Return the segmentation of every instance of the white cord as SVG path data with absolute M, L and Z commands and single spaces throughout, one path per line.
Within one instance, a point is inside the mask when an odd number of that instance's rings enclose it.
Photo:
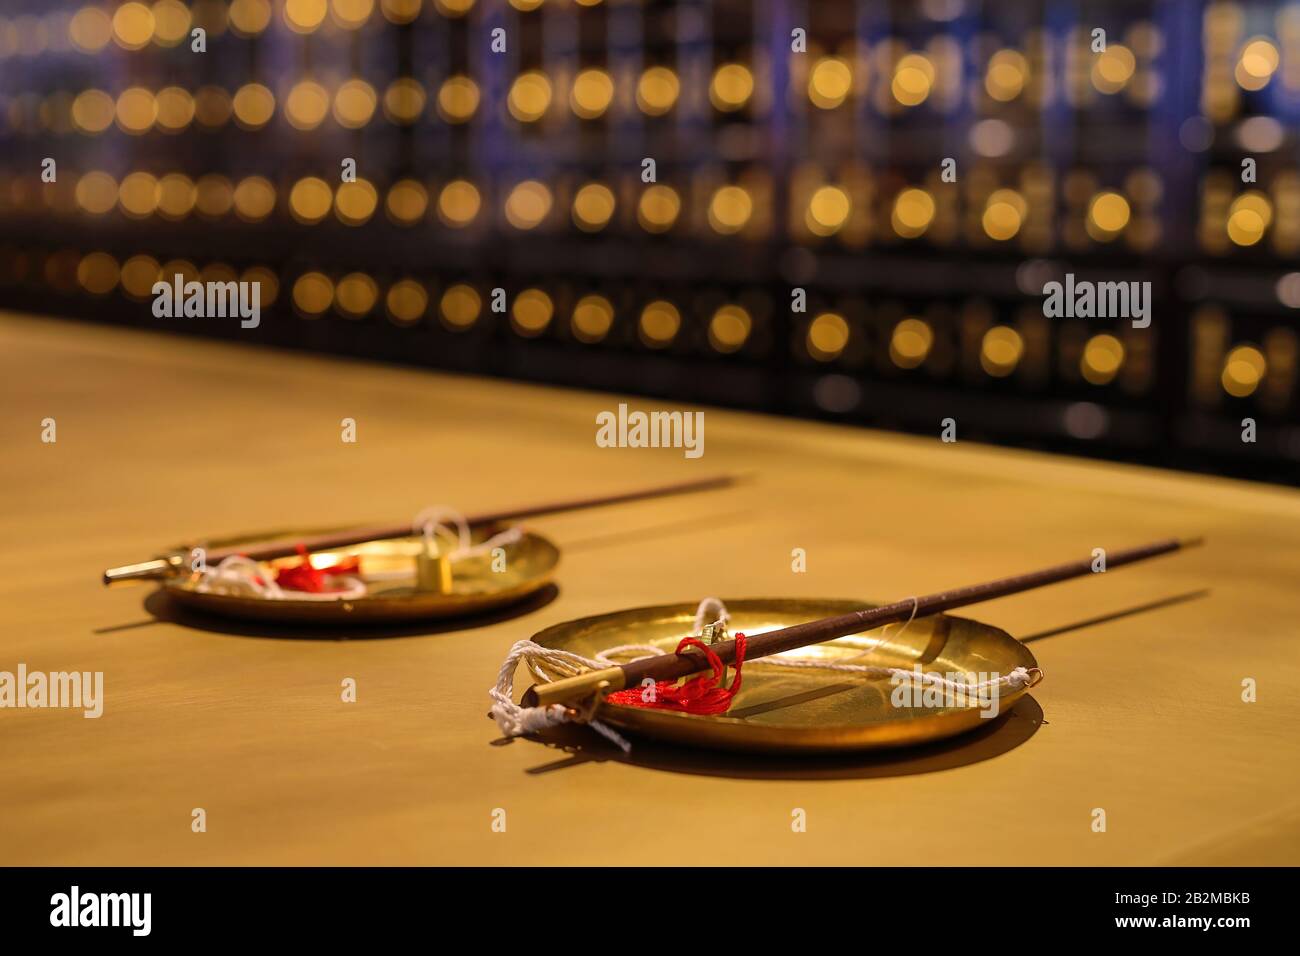
M 423 536 L 427 544 L 432 546 L 437 535 L 453 539 L 456 544 L 447 557 L 452 561 L 465 557 L 474 557 L 517 542 L 524 535 L 521 527 L 513 526 L 492 536 L 477 545 L 472 544 L 472 537 L 469 525 L 462 513 L 448 506 L 431 506 L 420 511 L 412 521 L 412 534 Z
M 723 602 L 715 597 L 706 597 L 699 605 L 695 616 L 693 634 L 701 634 L 706 625 L 719 623 L 726 625 L 730 620 L 730 616 Z
M 520 640 L 513 645 L 500 670 L 496 684 L 489 692 L 494 702 L 489 712 L 504 735 L 510 737 L 533 733 L 571 721 L 576 712 L 559 704 L 554 704 L 544 707 L 524 707 L 513 702 L 513 688 L 515 672 L 521 660 L 529 665 L 545 665 L 566 676 L 575 676 L 587 670 L 600 669 L 604 665 L 599 661 L 561 650 L 546 648 L 528 640 Z M 586 723 L 625 752 L 630 752 L 631 744 L 611 727 L 596 719 L 587 719 Z

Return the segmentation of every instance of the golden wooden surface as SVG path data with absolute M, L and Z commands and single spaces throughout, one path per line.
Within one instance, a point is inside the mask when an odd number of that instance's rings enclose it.
M 104 670 L 105 716 L 95 721 L 68 710 L 0 710 L 0 864 L 654 863 L 933 864 L 1300 863 L 1300 552 L 1300 495 L 1290 490 L 713 410 L 706 411 L 705 456 L 688 462 L 679 450 L 599 449 L 594 418 L 618 399 L 6 315 L 0 322 L 4 370 L 0 670 Z M 1045 723 L 1017 710 L 997 732 L 948 750 L 834 761 L 767 761 L 642 747 L 625 761 L 578 731 L 576 753 L 523 740 L 503 745 L 487 717 L 487 690 L 510 643 L 552 623 L 592 613 L 716 594 L 899 598 L 1165 536 L 1195 533 L 1209 537 L 1201 550 L 974 607 L 966 613 L 1025 637 L 1066 629 L 1030 644 L 1048 677 L 1032 694 Z M 144 606 L 149 589 L 101 590 L 99 571 L 187 538 L 286 524 L 390 520 L 436 502 L 471 510 L 582 491 L 598 492 L 722 470 L 752 470 L 759 477 L 740 489 L 533 521 L 564 548 L 556 600 L 521 617 L 457 630 L 348 641 L 223 632 L 221 622 L 155 620 Z M 1208 594 L 1090 626 L 1082 622 L 1208 588 Z M 709 814 L 714 842 L 668 841 Z M 339 441 L 343 417 L 357 419 L 357 444 Z M 57 419 L 57 444 L 39 441 L 44 417 Z M 791 573 L 791 549 L 807 549 L 807 573 Z M 340 701 L 343 678 L 358 681 L 357 703 Z M 194 807 L 206 809 L 207 833 L 190 831 Z M 1258 702 L 1240 700 L 1245 677 L 1258 681 Z M 1108 832 L 1093 833 L 1091 812 L 1105 808 Z M 791 832 L 793 809 L 807 812 L 807 832 Z M 506 810 L 506 833 L 492 831 L 494 809 Z

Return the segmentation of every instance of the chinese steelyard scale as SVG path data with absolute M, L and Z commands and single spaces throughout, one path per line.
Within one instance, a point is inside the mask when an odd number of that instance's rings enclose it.
M 515 645 L 501 668 L 490 714 L 508 737 L 538 733 L 562 723 L 587 724 L 626 751 L 632 746 L 623 733 L 684 745 L 756 752 L 826 752 L 903 746 L 938 740 L 991 724 L 986 719 L 1008 712 L 1044 675 L 1028 649 L 1004 630 L 941 612 L 1128 565 L 1200 544 L 1200 539 L 1170 539 L 1107 554 L 1100 569 L 1095 556 L 1019 575 L 875 606 L 844 600 L 758 599 L 638 608 L 559 624 Z M 521 662 L 536 682 L 516 705 L 512 694 L 516 669 Z
M 551 584 L 561 550 L 544 536 L 514 524 L 523 519 L 726 487 L 736 480 L 724 475 L 597 496 L 534 504 L 466 516 L 447 508 L 425 509 L 411 521 L 386 526 L 307 531 L 279 530 L 177 547 L 151 560 L 104 571 L 105 585 L 156 580 L 166 594 L 186 606 L 214 614 L 247 619 L 318 624 L 380 623 L 472 615 L 520 602 Z

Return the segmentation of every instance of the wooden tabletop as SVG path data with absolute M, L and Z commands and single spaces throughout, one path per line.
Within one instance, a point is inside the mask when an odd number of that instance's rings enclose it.
M 998 449 L 967 442 L 932 440 L 707 409 L 704 456 L 688 461 L 680 449 L 598 448 L 595 415 L 630 400 L 10 315 L 0 317 L 3 362 L 0 671 L 104 671 L 105 705 L 99 720 L 71 710 L 0 709 L 0 864 L 754 864 L 1300 864 L 1300 495 L 1293 490 Z M 576 730 L 572 748 L 501 738 L 487 714 L 487 691 L 510 644 L 558 621 L 629 607 L 719 595 L 897 599 L 1163 537 L 1205 534 L 1204 549 L 978 606 L 965 613 L 1029 640 L 1047 678 L 993 733 L 925 751 L 823 760 L 774 760 L 639 746 L 626 758 Z M 430 628 L 378 639 L 309 639 L 171 614 L 143 588 L 101 589 L 99 572 L 188 539 L 270 527 L 392 521 L 442 502 L 468 511 L 688 478 L 718 471 L 754 472 L 740 488 L 531 521 L 564 549 L 557 596 L 528 614 L 459 629 Z M 708 813 L 710 840 L 667 841 L 667 833 L 699 824 Z M 356 419 L 357 443 L 340 441 L 341 419 Z M 806 549 L 807 573 L 792 573 L 791 549 Z M 356 679 L 357 702 L 341 701 L 341 681 Z M 41 442 L 44 418 L 56 419 L 57 442 Z M 206 833 L 192 831 L 193 809 L 206 811 Z M 1093 832 L 1094 809 L 1105 809 L 1106 832 Z M 1256 681 L 1257 701 L 1242 701 L 1245 679 Z M 806 813 L 806 833 L 791 828 L 796 808 Z

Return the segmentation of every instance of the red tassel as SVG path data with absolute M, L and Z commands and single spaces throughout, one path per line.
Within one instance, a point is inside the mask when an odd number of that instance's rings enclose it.
M 719 686 L 725 672 L 725 666 L 717 654 L 707 645 L 693 637 L 683 638 L 675 652 L 680 655 L 684 649 L 693 647 L 703 652 L 713 672 L 689 679 L 680 685 L 673 681 L 655 682 L 652 701 L 644 699 L 645 688 L 632 688 L 609 694 L 605 699 L 616 704 L 654 709 L 661 709 L 699 715 L 717 715 L 726 713 L 741 688 L 746 639 L 744 633 L 736 633 L 735 638 L 735 676 L 729 688 Z
M 299 544 L 297 550 L 302 559 L 299 565 L 278 569 L 275 576 L 276 583 L 283 588 L 313 593 L 327 593 L 344 589 L 330 586 L 329 578 L 335 575 L 359 573 L 360 567 L 359 557 L 353 556 L 341 562 L 318 569 L 312 565 L 306 548 Z

